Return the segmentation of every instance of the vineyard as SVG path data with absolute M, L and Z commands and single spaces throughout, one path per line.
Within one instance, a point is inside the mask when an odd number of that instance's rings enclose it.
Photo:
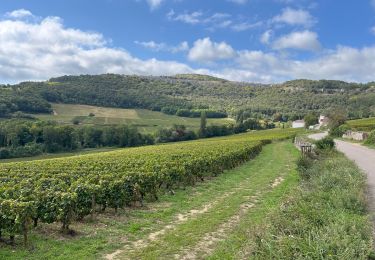
M 226 137 L 163 145 L 134 148 L 117 151 L 63 158 L 28 162 L 9 163 L 0 165 L 0 235 L 9 235 L 10 243 L 14 243 L 16 234 L 22 234 L 26 245 L 27 243 L 29 230 L 41 223 L 49 223 L 60 222 L 62 226 L 62 231 L 66 233 L 70 232 L 69 225 L 75 220 L 79 220 L 110 208 L 117 209 L 138 204 L 142 204 L 143 200 L 157 200 L 160 193 L 171 192 L 177 188 L 191 185 L 210 176 L 218 175 L 227 169 L 231 169 L 256 156 L 261 150 L 263 145 L 269 143 L 273 140 L 290 138 L 295 134 L 295 130 L 271 130 Z
M 355 130 L 366 131 L 370 131 L 375 129 L 375 118 L 365 118 L 363 119 L 353 120 L 347 121 L 347 124 L 352 128 L 357 129 Z

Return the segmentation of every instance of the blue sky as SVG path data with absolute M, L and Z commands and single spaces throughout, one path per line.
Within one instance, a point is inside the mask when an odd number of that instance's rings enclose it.
M 42 80 L 65 74 L 88 74 L 111 73 L 153 75 L 172 75 L 178 73 L 202 73 L 240 81 L 272 83 L 298 78 L 320 79 L 324 78 L 363 82 L 375 80 L 375 43 L 375 0 L 354 1 L 320 0 L 154 0 L 70 0 L 50 1 L 34 0 L 2 0 L 0 7 L 0 83 L 10 83 L 28 80 Z

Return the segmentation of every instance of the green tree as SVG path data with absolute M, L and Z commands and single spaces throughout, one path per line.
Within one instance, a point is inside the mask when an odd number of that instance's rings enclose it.
M 318 116 L 316 114 L 312 113 L 309 113 L 305 115 L 304 119 L 305 123 L 305 127 L 308 128 L 310 128 L 308 127 L 314 125 L 318 123 Z
M 200 123 L 199 136 L 201 137 L 205 137 L 206 133 L 207 123 L 207 118 L 206 113 L 207 112 L 203 111 L 201 113 Z

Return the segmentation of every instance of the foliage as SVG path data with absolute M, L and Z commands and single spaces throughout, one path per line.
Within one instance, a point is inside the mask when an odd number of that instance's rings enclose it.
M 329 135 L 333 137 L 342 137 L 344 133 L 345 134 L 349 129 L 350 131 L 350 127 L 346 124 L 344 124 L 337 127 L 333 128 L 332 127 L 329 131 Z
M 325 113 L 337 107 L 346 107 L 345 115 L 351 118 L 367 117 L 375 114 L 375 91 L 371 83 L 361 84 L 322 80 L 318 81 L 296 80 L 274 85 L 264 85 L 234 82 L 218 79 L 202 75 L 181 75 L 173 77 L 158 77 L 126 76 L 110 74 L 92 76 L 88 75 L 74 76 L 65 76 L 51 79 L 46 82 L 25 82 L 17 85 L 3 87 L 10 96 L 33 100 L 26 102 L 9 102 L 9 97 L 1 99 L 0 114 L 8 114 L 13 111 L 26 109 L 30 112 L 48 111 L 40 108 L 49 105 L 45 102 L 55 102 L 126 108 L 144 108 L 174 115 L 179 111 L 186 116 L 200 116 L 198 111 L 203 109 L 214 112 L 214 116 L 228 114 L 235 116 L 246 111 L 244 119 L 251 118 L 271 118 L 277 113 L 276 120 L 280 120 L 279 113 L 283 121 L 300 119 L 310 112 Z M 36 104 L 22 109 L 17 108 L 22 104 Z M 211 113 L 207 113 L 207 117 L 211 118 Z
M 305 115 L 304 119 L 305 123 L 305 127 L 308 128 L 310 128 L 308 127 L 314 125 L 318 123 L 318 116 L 316 114 L 312 113 L 307 113 L 309 114 Z
M 360 131 L 368 131 L 375 130 L 375 117 L 371 118 L 366 118 L 355 120 L 350 120 L 346 122 L 351 128 Z
M 372 131 L 371 131 L 368 137 L 369 138 L 365 140 L 365 144 L 371 145 L 375 145 L 375 130 L 374 130 Z
M 256 156 L 262 150 L 262 145 L 268 143 L 273 139 L 285 139 L 294 134 L 295 130 L 274 130 L 233 136 L 228 138 L 219 138 L 215 140 L 201 140 L 197 141 L 155 146 L 148 146 L 112 152 L 79 156 L 69 158 L 0 164 L 0 205 L 9 205 L 0 209 L 0 216 L 5 216 L 7 221 L 1 221 L 0 229 L 12 235 L 18 233 L 17 224 L 18 216 L 12 213 L 16 208 L 12 203 L 27 203 L 31 204 L 31 210 L 24 214 L 21 219 L 33 219 L 34 223 L 43 222 L 47 223 L 60 222 L 65 233 L 69 230 L 69 225 L 74 219 L 86 216 L 100 208 L 104 210 L 109 207 L 116 209 L 137 201 L 142 202 L 143 198 L 157 199 L 159 192 L 171 190 L 175 187 L 190 185 L 206 176 L 216 175 Z
M 121 125 L 115 126 L 98 127 L 94 126 L 87 126 L 79 128 L 74 128 L 70 126 L 58 125 L 54 122 L 42 121 L 33 121 L 27 120 L 13 119 L 0 122 L 0 159 L 33 156 L 38 155 L 44 152 L 52 153 L 64 151 L 70 151 L 82 148 L 91 148 L 103 146 L 110 146 L 127 147 L 138 146 L 148 144 L 153 144 L 154 141 L 152 136 L 139 133 L 135 127 Z
M 287 259 L 368 259 L 372 249 L 372 227 L 366 207 L 366 186 L 365 177 L 356 166 L 342 155 L 331 151 L 307 169 L 306 175 L 310 176 L 302 181 L 300 187 L 280 208 L 268 221 L 273 224 L 264 228 L 258 233 L 256 246 L 253 251 L 252 259 L 277 259 L 281 257 Z
M 333 149 L 335 147 L 335 143 L 333 138 L 329 136 L 326 137 L 315 142 L 316 148 L 322 150 L 329 149 Z

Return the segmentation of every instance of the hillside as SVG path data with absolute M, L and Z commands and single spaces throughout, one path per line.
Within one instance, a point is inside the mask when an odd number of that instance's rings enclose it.
M 170 127 L 174 124 L 179 125 L 185 125 L 188 129 L 198 130 L 200 123 L 200 118 L 185 118 L 172 115 L 167 115 L 160 112 L 143 109 L 129 109 L 117 108 L 101 107 L 86 105 L 60 104 L 52 103 L 51 106 L 53 113 L 49 114 L 39 114 L 35 116 L 42 120 L 52 120 L 56 121 L 60 124 L 71 125 L 74 120 L 78 120 L 82 126 L 91 125 L 102 126 L 123 124 L 136 126 L 141 132 L 152 132 L 159 128 L 166 128 Z M 220 124 L 218 125 L 233 123 L 233 120 L 226 118 L 213 118 L 207 120 L 209 124 Z M 91 114 L 94 116 L 89 116 Z
M 301 116 L 311 111 L 318 112 L 324 112 L 334 107 L 346 108 L 349 118 L 360 118 L 375 115 L 375 88 L 373 83 L 361 84 L 324 80 L 317 81 L 305 80 L 296 80 L 274 85 L 263 85 L 247 83 L 233 82 L 203 75 L 177 75 L 173 77 L 165 76 L 161 77 L 127 76 L 111 74 L 99 75 L 64 76 L 51 79 L 45 82 L 24 82 L 17 85 L 3 87 L 4 91 L 0 97 L 3 101 L 0 111 L 0 115 L 5 115 L 16 111 L 31 112 L 42 112 L 51 111 L 50 105 L 46 102 L 60 103 L 81 104 L 110 107 L 129 108 L 142 108 L 180 116 L 198 117 L 201 110 L 206 110 L 209 117 L 223 117 L 227 114 L 234 116 L 241 110 L 248 110 L 254 117 L 263 116 L 269 117 L 278 112 L 289 118 Z

